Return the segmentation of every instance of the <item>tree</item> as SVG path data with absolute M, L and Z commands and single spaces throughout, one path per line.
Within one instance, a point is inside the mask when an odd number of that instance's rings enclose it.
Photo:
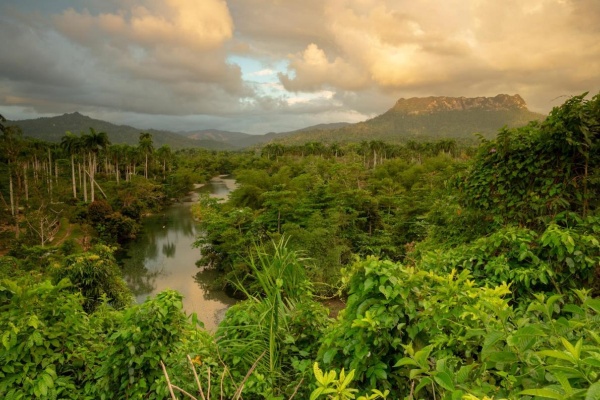
M 7 160 L 9 181 L 9 190 L 11 214 L 15 219 L 15 234 L 18 239 L 19 233 L 18 217 L 19 211 L 19 195 L 18 191 L 15 191 L 13 178 L 16 177 L 18 181 L 20 181 L 20 177 L 18 169 L 17 160 L 22 149 L 23 142 L 21 128 L 14 126 L 10 126 L 6 127 L 2 124 L 2 135 L 0 138 L 0 148 Z
M 52 241 L 54 236 L 60 227 L 60 220 L 59 215 L 60 213 L 53 210 L 46 206 L 47 205 L 43 202 L 37 210 L 31 211 L 26 214 L 25 220 L 31 231 L 39 240 L 42 247 L 49 241 Z
M 139 149 L 145 157 L 145 164 L 144 175 L 147 180 L 148 178 L 148 164 L 149 154 L 152 154 L 153 150 L 154 150 L 152 136 L 149 132 L 141 132 L 139 136 L 139 142 L 138 147 Z
M 76 136 L 69 131 L 68 130 L 61 140 L 61 146 L 64 151 L 70 156 L 72 173 L 72 184 L 73 196 L 76 200 L 77 196 L 76 182 L 75 175 L 75 155 L 78 153 L 80 146 L 81 139 Z
M 167 145 L 162 145 L 157 151 L 157 155 L 162 165 L 163 179 L 166 179 L 166 174 L 167 166 L 170 162 L 173 156 L 173 155 L 169 146 Z
M 88 152 L 89 175 L 91 190 L 91 201 L 95 201 L 95 194 L 94 185 L 98 183 L 95 182 L 95 173 L 97 166 L 97 155 L 100 148 L 105 149 L 110 143 L 107 134 L 104 132 L 97 132 L 92 128 L 90 126 L 90 134 L 82 136 L 82 140 L 84 141 L 85 147 Z

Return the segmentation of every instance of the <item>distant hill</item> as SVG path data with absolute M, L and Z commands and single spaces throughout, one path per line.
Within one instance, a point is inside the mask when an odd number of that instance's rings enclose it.
M 214 129 L 206 129 L 197 131 L 183 132 L 182 134 L 187 137 L 198 140 L 212 140 L 229 144 L 238 148 L 246 148 L 265 143 L 299 133 L 304 132 L 326 131 L 340 128 L 351 124 L 350 123 L 340 122 L 335 123 L 328 123 L 311 126 L 292 131 L 280 132 L 271 132 L 261 135 L 255 135 L 239 132 L 226 131 Z
M 89 133 L 89 127 L 93 128 L 98 132 L 106 132 L 112 144 L 122 144 L 137 145 L 140 132 L 148 132 L 152 134 L 155 147 L 157 148 L 163 145 L 168 145 L 173 149 L 179 149 L 188 147 L 199 147 L 214 150 L 232 150 L 237 147 L 222 142 L 208 139 L 195 140 L 174 132 L 150 129 L 140 129 L 125 125 L 118 125 L 88 117 L 77 112 L 54 117 L 47 117 L 27 120 L 9 121 L 5 124 L 20 126 L 25 136 L 52 142 L 59 142 L 67 130 L 78 135 L 82 132 Z
M 237 147 L 235 142 L 246 139 L 249 137 L 255 136 L 246 133 L 240 132 L 234 132 L 215 129 L 205 129 L 201 130 L 185 132 L 180 133 L 185 137 L 196 140 L 211 140 L 219 142 L 227 143 L 231 143 Z
M 327 131 L 319 130 L 301 132 L 276 140 L 288 144 L 298 144 L 310 141 L 336 142 L 358 142 L 364 140 L 382 140 L 394 142 L 401 142 L 409 140 L 432 140 L 445 138 L 471 140 L 475 140 L 474 134 L 479 133 L 488 138 L 494 137 L 498 130 L 504 126 L 513 127 L 525 125 L 530 121 L 544 119 L 544 115 L 529 111 L 524 100 L 518 95 L 501 94 L 494 97 L 434 97 L 399 99 L 393 107 L 381 115 L 369 120 Z

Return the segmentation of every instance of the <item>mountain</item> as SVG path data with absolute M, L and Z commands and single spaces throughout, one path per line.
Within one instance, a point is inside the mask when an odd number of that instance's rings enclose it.
M 525 125 L 530 121 L 543 119 L 544 115 L 529 111 L 523 98 L 517 95 L 500 94 L 494 97 L 434 97 L 399 99 L 394 106 L 384 113 L 372 119 L 326 131 L 302 132 L 277 140 L 287 144 L 298 144 L 310 141 L 339 142 L 358 142 L 364 140 L 382 140 L 396 142 L 411 140 L 432 140 L 446 138 L 475 141 L 474 133 L 479 133 L 488 138 L 494 137 L 498 130 L 504 126 L 513 127 Z
M 246 133 L 240 132 L 235 132 L 213 129 L 203 129 L 203 130 L 184 132 L 180 133 L 185 137 L 196 140 L 211 140 L 219 142 L 228 143 L 234 142 L 246 139 L 249 137 L 255 136 Z
M 343 122 L 327 123 L 315 125 L 291 131 L 281 132 L 271 132 L 261 135 L 254 135 L 241 132 L 234 132 L 215 129 L 207 129 L 181 133 L 186 137 L 197 140 L 213 140 L 219 142 L 225 143 L 238 148 L 246 148 L 265 143 L 288 136 L 304 132 L 326 131 L 340 128 L 351 124 Z
M 98 132 L 106 132 L 112 144 L 122 144 L 137 145 L 140 132 L 148 132 L 152 134 L 155 148 L 168 144 L 173 149 L 179 149 L 188 147 L 200 147 L 215 150 L 232 150 L 236 148 L 223 142 L 207 139 L 195 140 L 170 131 L 149 129 L 140 129 L 125 125 L 118 125 L 88 117 L 77 112 L 60 116 L 14 121 L 8 121 L 7 124 L 20 126 L 25 136 L 52 142 L 59 142 L 67 130 L 77 135 L 82 132 L 89 133 L 90 126 Z

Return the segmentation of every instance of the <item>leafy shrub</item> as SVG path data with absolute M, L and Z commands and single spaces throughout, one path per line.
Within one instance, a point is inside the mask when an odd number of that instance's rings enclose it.
M 72 282 L 75 289 L 80 291 L 84 298 L 84 310 L 92 312 L 103 302 L 105 297 L 112 306 L 118 309 L 123 308 L 131 303 L 131 293 L 123 279 L 119 268 L 112 254 L 113 249 L 103 245 L 96 245 L 92 251 L 73 255 L 66 257 L 61 265 L 55 265 L 54 272 L 54 281 L 58 282 L 66 278 Z
M 591 215 L 585 219 L 577 219 L 567 226 L 559 219 L 554 223 L 549 224 L 541 234 L 527 228 L 511 226 L 506 226 L 485 237 L 480 238 L 472 242 L 460 245 L 451 250 L 441 249 L 423 253 L 419 265 L 425 269 L 435 271 L 449 271 L 453 269 L 468 269 L 479 283 L 494 286 L 510 282 L 513 295 L 518 301 L 530 299 L 532 292 L 541 291 L 561 293 L 566 289 L 584 286 L 591 287 L 597 286 L 596 269 L 600 262 L 600 242 L 597 237 L 597 233 L 600 229 L 600 218 Z
M 88 205 L 87 216 L 88 218 L 93 225 L 97 225 L 103 223 L 107 218 L 113 211 L 112 207 L 110 205 L 107 201 L 103 200 L 96 200 Z
M 490 309 L 504 310 L 509 306 L 502 297 L 510 292 L 506 284 L 495 288 L 483 288 L 476 285 L 468 271 L 439 274 L 424 271 L 373 258 L 355 263 L 347 273 L 349 293 L 346 309 L 341 312 L 335 325 L 330 329 L 322 340 L 318 358 L 328 367 L 354 369 L 357 383 L 364 388 L 390 389 L 396 397 L 408 391 L 407 382 L 408 371 L 393 369 L 398 354 L 413 343 L 417 349 L 430 345 L 431 354 L 437 358 L 450 357 L 471 358 L 482 344 L 486 328 L 497 326 L 500 322 L 489 313 Z
M 109 337 L 106 350 L 100 355 L 103 364 L 96 375 L 98 380 L 96 397 L 101 399 L 130 398 L 163 399 L 168 395 L 167 388 L 161 368 L 160 360 L 168 364 L 182 354 L 178 350 L 182 344 L 183 335 L 187 328 L 186 318 L 182 311 L 182 296 L 173 290 L 160 293 L 153 299 L 125 311 L 120 328 Z
M 0 396 L 4 399 L 56 398 L 71 399 L 85 399 L 84 391 L 94 382 L 93 374 L 96 366 L 93 354 L 101 350 L 103 346 L 102 333 L 96 330 L 82 307 L 83 300 L 79 293 L 71 293 L 68 280 L 61 281 L 55 286 L 48 281 L 31 285 L 25 281 L 3 281 L 0 285 L 0 324 L 2 328 L 2 345 L 0 349 Z

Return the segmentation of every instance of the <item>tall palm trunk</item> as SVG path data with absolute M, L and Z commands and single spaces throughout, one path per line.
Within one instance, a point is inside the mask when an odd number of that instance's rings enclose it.
M 25 195 L 25 199 L 28 203 L 29 199 L 29 195 L 28 180 L 27 172 L 28 168 L 28 164 L 27 162 L 23 164 L 23 169 L 24 183 Z
M 48 174 L 47 174 L 49 189 L 49 194 L 50 202 L 52 202 L 53 187 L 52 186 L 52 165 L 51 152 L 49 148 L 48 149 Z
M 89 159 L 89 170 L 90 184 L 91 202 L 95 202 L 95 190 L 94 186 L 95 164 L 95 160 L 96 156 L 95 153 L 90 153 L 88 157 Z
M 12 171 L 10 167 L 10 161 L 9 163 L 9 190 L 11 209 L 11 214 L 14 218 L 15 216 L 15 206 L 14 195 L 13 182 Z
M 83 172 L 82 176 L 83 180 L 84 202 L 88 202 L 87 180 L 86 175 L 86 158 L 84 154 L 83 159 Z
M 71 158 L 72 174 L 72 184 L 73 196 L 76 200 L 77 196 L 76 182 L 75 175 L 75 169 L 74 154 L 71 154 Z

